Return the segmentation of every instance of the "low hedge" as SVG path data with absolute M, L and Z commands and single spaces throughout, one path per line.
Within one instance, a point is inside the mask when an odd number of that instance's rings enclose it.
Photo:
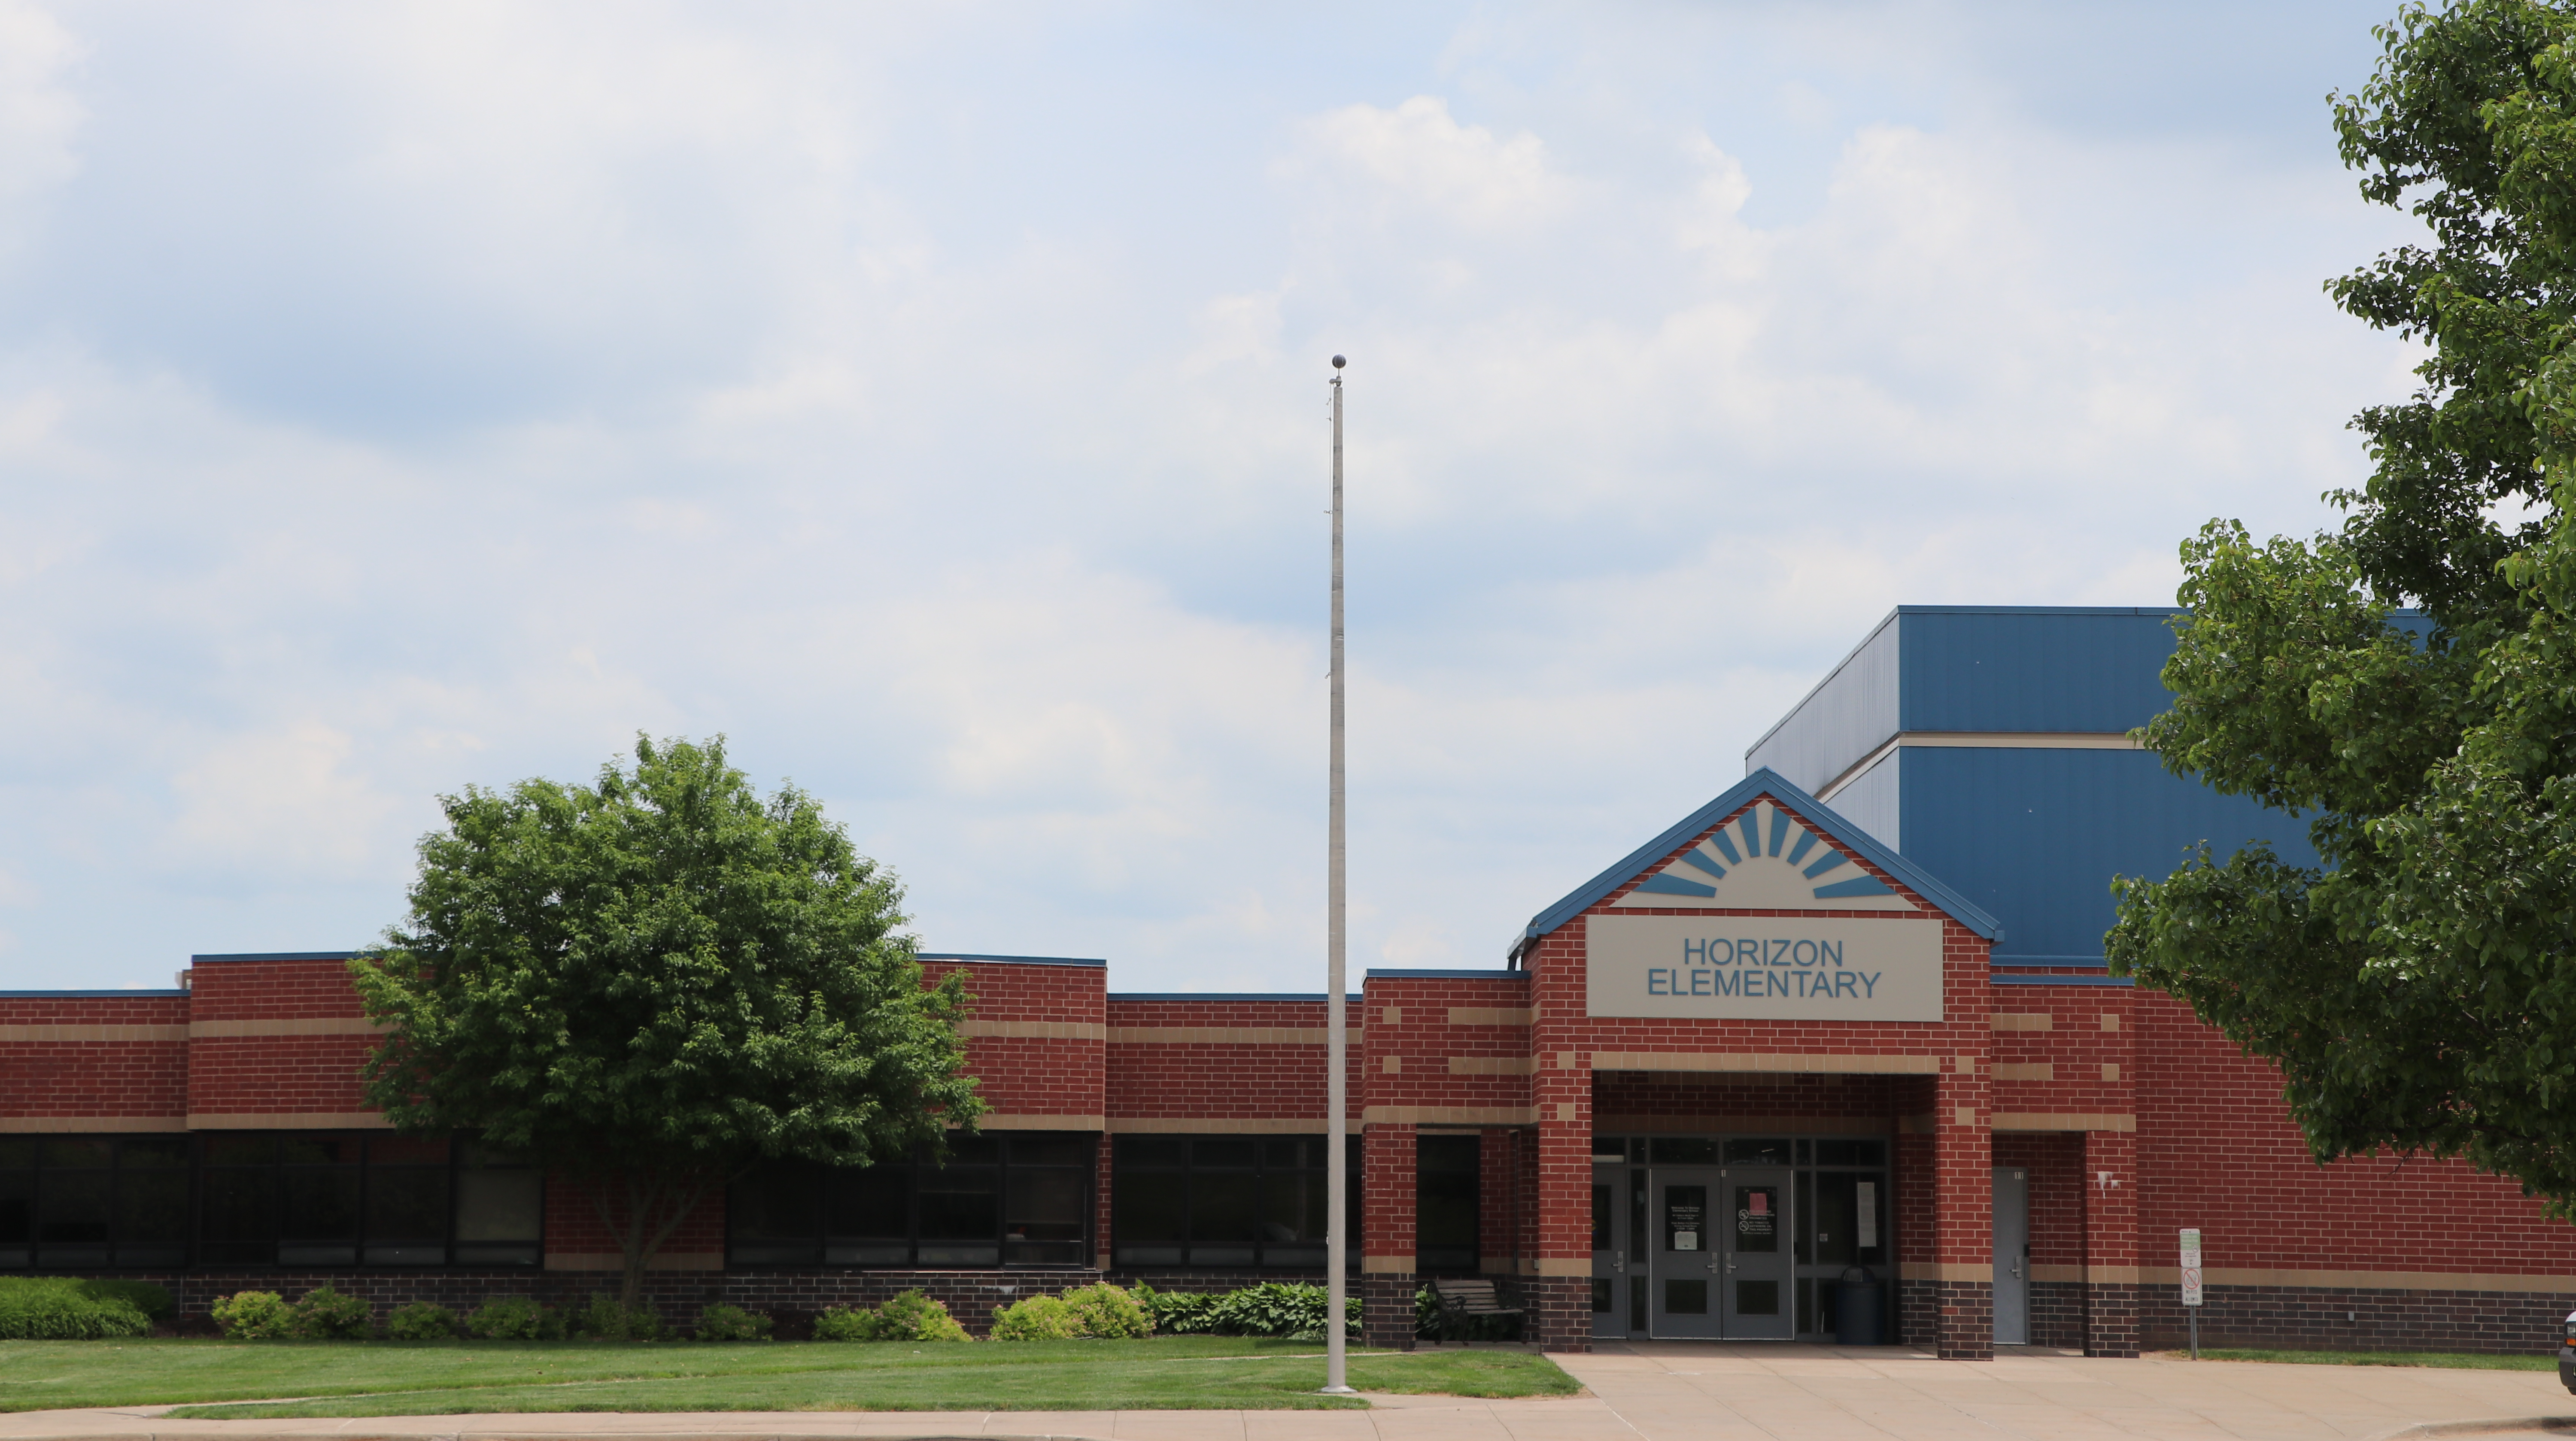
M 152 1318 L 127 1295 L 98 1289 L 96 1283 L 73 1278 L 0 1277 L 0 1339 L 23 1340 L 121 1339 L 151 1335 Z

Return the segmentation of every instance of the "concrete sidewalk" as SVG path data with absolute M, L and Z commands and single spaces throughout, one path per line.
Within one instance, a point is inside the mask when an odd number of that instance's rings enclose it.
M 170 1421 L 161 1407 L 0 1414 L 0 1441 L 144 1441 L 442 1437 L 673 1441 L 689 1438 L 1083 1438 L 1094 1441 L 1595 1441 L 1845 1441 L 2019 1441 L 2195 1441 L 2389 1437 L 2417 1424 L 2563 1417 L 2576 1427 L 2576 1404 L 2551 1373 L 2089 1359 L 2044 1351 L 2013 1351 L 1991 1363 L 1943 1362 L 1907 1349 L 1677 1343 L 1608 1343 L 1593 1355 L 1556 1358 L 1589 1388 L 1585 1396 L 1498 1401 L 1437 1397 L 1371 1397 L 1371 1411 L 588 1413 L 237 1421 Z

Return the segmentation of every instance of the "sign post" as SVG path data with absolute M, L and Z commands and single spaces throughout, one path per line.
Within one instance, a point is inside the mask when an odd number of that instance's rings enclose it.
M 2191 1360 L 2199 1360 L 2198 1311 L 2204 1301 L 2201 1232 L 2198 1228 L 2185 1228 L 2179 1232 L 2180 1250 L 2181 1301 L 2189 1319 L 2189 1343 Z

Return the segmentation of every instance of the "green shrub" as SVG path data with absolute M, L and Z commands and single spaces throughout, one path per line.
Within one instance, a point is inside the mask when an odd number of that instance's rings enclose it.
M 764 1313 L 754 1313 L 732 1304 L 714 1303 L 703 1307 L 697 1319 L 694 1334 L 697 1341 L 708 1342 L 768 1340 L 773 1328 L 773 1318 Z
M 1073 1313 L 1080 1335 L 1096 1339 L 1140 1339 L 1151 1335 L 1154 1327 L 1153 1315 L 1121 1287 L 1103 1282 L 1067 1290 L 1060 1297 Z
M 940 1301 L 917 1289 L 906 1289 L 866 1314 L 871 1317 L 869 1333 L 860 1339 L 908 1342 L 965 1342 L 973 1338 Z
M 626 1308 L 614 1297 L 602 1293 L 593 1295 L 568 1315 L 568 1328 L 572 1334 L 608 1340 L 654 1341 L 664 1339 L 669 1335 L 658 1312 L 647 1304 Z
M 531 1297 L 517 1296 L 492 1299 L 471 1314 L 466 1321 L 468 1332 L 477 1338 L 495 1340 L 559 1340 L 564 1334 L 563 1319 L 552 1307 L 542 1306 Z
M 125 1301 L 154 1321 L 166 1323 L 175 1319 L 175 1300 L 167 1289 L 155 1283 L 131 1280 L 96 1279 L 80 1282 L 82 1290 L 92 1297 L 103 1300 L 116 1299 Z
M 422 1341 L 451 1339 L 461 1333 L 460 1321 L 448 1307 L 429 1302 L 413 1302 L 393 1309 L 386 1318 L 385 1333 L 391 1340 Z
M 243 1291 L 216 1300 L 211 1307 L 212 1318 L 227 1338 L 245 1340 L 284 1339 L 294 1335 L 295 1313 L 278 1293 L 267 1291 Z
M 1151 1314 L 1155 1334 L 1209 1334 L 1212 1330 L 1212 1314 L 1221 1297 L 1218 1293 L 1175 1291 L 1158 1291 L 1147 1285 L 1139 1285 L 1130 1292 L 1131 1296 Z
M 1209 1324 L 1216 1334 L 1308 1340 L 1323 1340 L 1330 1299 L 1325 1286 L 1287 1283 L 1264 1283 L 1225 1294 L 1209 1312 Z M 1345 1336 L 1357 1336 L 1360 1322 L 1360 1298 L 1346 1297 Z
M 53 1340 L 117 1339 L 150 1335 L 151 1318 L 131 1301 L 121 1296 L 97 1294 L 90 1283 L 71 1278 L 0 1278 L 0 1339 Z
M 1072 1308 L 1056 1296 L 1036 1295 L 995 1309 L 991 1338 L 996 1341 L 1047 1340 L 1076 1340 L 1081 1334 L 1078 1320 Z
M 843 1305 L 833 1305 L 815 1316 L 811 1335 L 816 1342 L 857 1342 L 877 1339 L 874 1333 L 878 1313 L 865 1308 L 854 1309 Z
M 373 1307 L 365 1298 L 342 1293 L 326 1284 L 307 1292 L 295 1305 L 291 1328 L 294 1335 L 304 1339 L 365 1339 L 373 1334 Z

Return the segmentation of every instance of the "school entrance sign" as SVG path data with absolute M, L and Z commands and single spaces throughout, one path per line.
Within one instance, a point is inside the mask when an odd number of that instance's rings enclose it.
M 1755 1019 L 1940 1022 L 1943 1018 L 1942 925 L 1933 917 L 1827 918 L 1594 914 L 1586 918 L 1587 1012 L 1592 1017 L 1645 1017 L 1679 1019 Z

